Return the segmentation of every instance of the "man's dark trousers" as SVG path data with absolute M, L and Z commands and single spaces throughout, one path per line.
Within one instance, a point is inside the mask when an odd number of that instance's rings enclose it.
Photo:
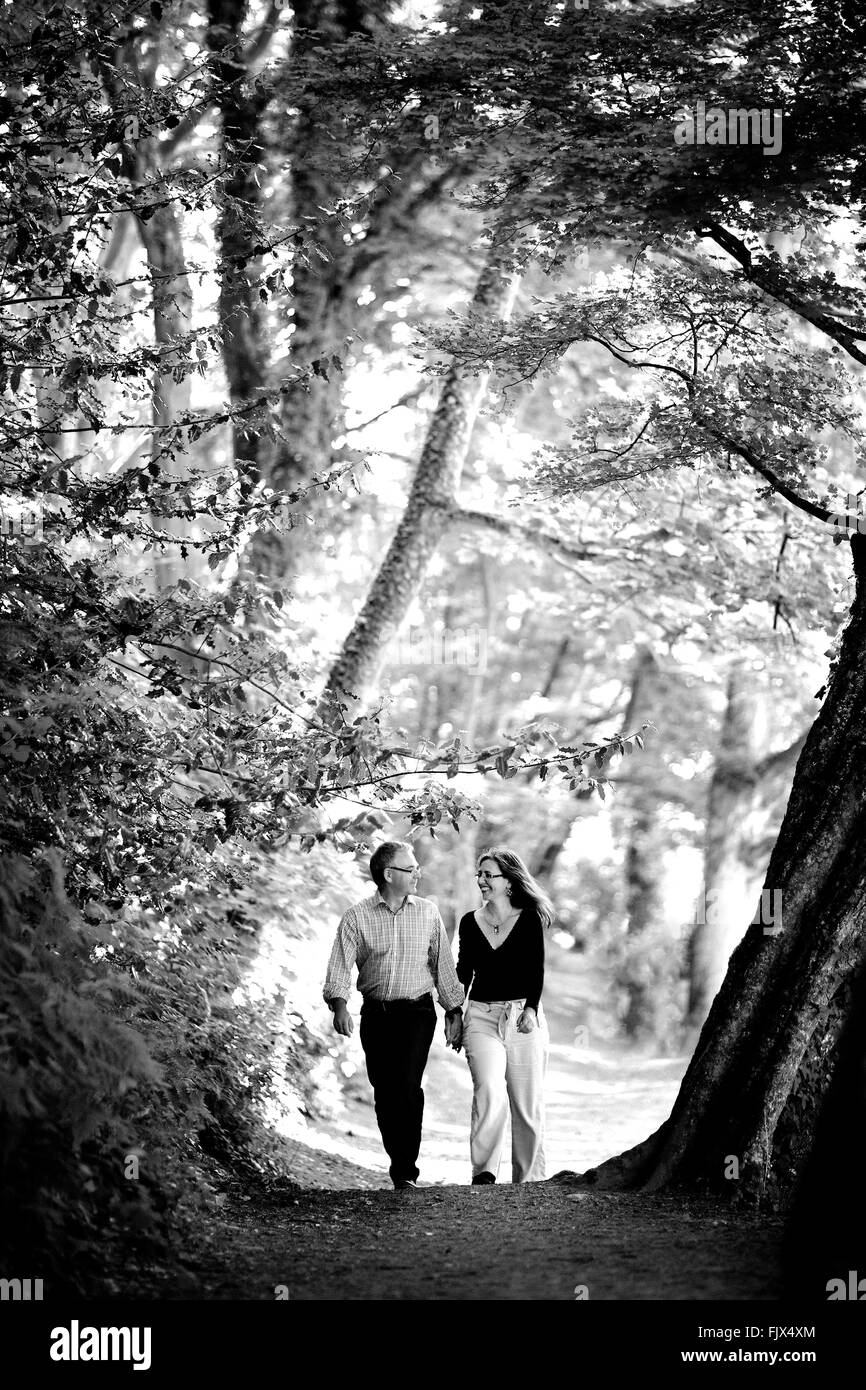
M 420 1148 L 424 1105 L 424 1096 L 421 1083 L 436 1025 L 436 1015 L 432 995 L 428 994 L 417 1000 L 399 1000 L 382 1003 L 366 999 L 361 1008 L 360 1037 L 365 1056 L 368 1076 L 373 1088 L 376 1116 L 385 1149 L 390 1159 L 390 1174 L 394 1183 L 418 1178 L 417 1160 Z

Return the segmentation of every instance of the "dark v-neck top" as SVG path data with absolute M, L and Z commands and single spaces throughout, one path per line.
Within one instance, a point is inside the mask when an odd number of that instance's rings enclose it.
M 544 979 L 544 929 L 534 909 L 524 908 L 505 940 L 497 948 L 492 947 L 476 921 L 473 911 L 466 913 L 460 921 L 458 931 L 459 949 L 456 969 L 458 978 L 467 991 L 472 987 L 472 998 L 482 1002 L 525 998 L 527 1005 L 537 1009 L 540 1001 Z

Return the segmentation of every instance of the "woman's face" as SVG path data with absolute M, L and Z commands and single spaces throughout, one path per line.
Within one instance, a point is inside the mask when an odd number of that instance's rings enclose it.
M 507 900 L 507 881 L 495 859 L 486 858 L 481 860 L 478 866 L 478 884 L 484 904 L 492 902 L 500 904 Z

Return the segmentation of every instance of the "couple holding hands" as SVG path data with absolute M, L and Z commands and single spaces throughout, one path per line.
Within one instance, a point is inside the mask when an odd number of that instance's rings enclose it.
M 551 903 L 517 854 L 505 848 L 488 849 L 479 857 L 476 876 L 483 903 L 459 921 L 457 968 L 437 905 L 414 892 L 420 871 L 410 843 L 392 840 L 379 845 L 370 859 L 370 873 L 377 890 L 347 910 L 340 922 L 330 958 L 323 993 L 338 1033 L 349 1036 L 355 1027 L 347 1006 L 355 965 L 362 999 L 360 1034 L 378 1122 L 395 1189 L 416 1187 L 424 1103 L 422 1079 L 435 1029 L 434 987 L 445 1013 L 446 1044 L 466 1053 L 473 1084 L 470 1144 L 473 1186 L 497 1181 L 509 1109 L 511 1114 L 513 1183 L 544 1178 L 544 1081 L 549 1039 L 541 1003 L 544 974 L 544 931 L 554 918 Z

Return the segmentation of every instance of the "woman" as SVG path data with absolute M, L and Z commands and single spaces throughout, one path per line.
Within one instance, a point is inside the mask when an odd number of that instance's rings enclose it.
M 543 1085 L 549 1042 L 548 1029 L 540 1003 L 544 974 L 544 931 L 553 919 L 552 905 L 517 854 L 503 847 L 487 850 L 478 860 L 477 878 L 482 898 L 481 908 L 465 914 L 459 924 L 458 976 L 467 993 L 462 1038 L 474 1086 L 470 1142 L 473 1186 L 497 1181 L 509 1108 L 512 1128 L 512 1183 L 540 1180 L 545 1176 L 543 1144 L 544 1118 Z

